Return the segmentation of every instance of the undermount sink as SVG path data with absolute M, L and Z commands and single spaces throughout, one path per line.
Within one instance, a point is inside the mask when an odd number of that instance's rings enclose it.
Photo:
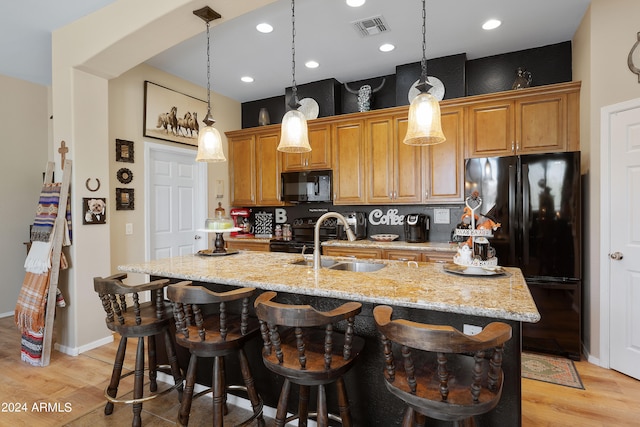
M 385 267 L 386 265 L 382 263 L 375 263 L 363 261 L 356 261 L 352 262 L 344 262 L 338 263 L 328 268 L 335 270 L 341 270 L 355 272 L 374 272 L 379 270 Z
M 302 266 L 313 267 L 313 261 L 312 259 L 306 260 L 308 259 L 304 259 L 302 260 L 296 261 L 291 264 L 294 265 L 300 265 Z M 325 268 L 329 268 L 337 263 L 336 261 L 328 259 L 323 259 L 321 262 L 321 267 Z
M 338 261 L 327 259 L 321 259 L 321 267 L 327 269 L 357 272 L 375 272 L 385 267 L 385 264 L 366 261 Z M 313 267 L 313 260 L 304 260 L 294 261 L 291 265 L 298 265 L 302 266 Z

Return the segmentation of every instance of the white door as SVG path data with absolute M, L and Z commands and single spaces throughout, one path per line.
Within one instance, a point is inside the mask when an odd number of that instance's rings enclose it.
M 611 368 L 640 380 L 640 99 L 603 108 L 603 129 L 602 148 L 603 152 L 608 151 L 608 164 L 603 170 L 602 182 L 603 210 L 602 236 L 610 235 L 608 243 L 603 238 L 602 271 L 608 273 L 608 277 L 603 277 L 601 286 L 608 287 L 609 295 L 609 364 Z M 608 215 L 608 224 L 604 221 Z M 607 207 L 604 199 L 608 199 Z
M 205 227 L 207 201 L 206 196 L 206 164 L 195 162 L 196 151 L 156 144 L 147 143 L 148 151 L 145 162 L 148 205 L 147 216 L 148 231 L 147 260 L 190 254 L 207 247 L 207 237 L 205 233 L 196 231 Z

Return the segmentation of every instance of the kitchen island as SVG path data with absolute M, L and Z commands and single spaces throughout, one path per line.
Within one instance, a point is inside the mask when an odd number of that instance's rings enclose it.
M 119 271 L 148 274 L 154 277 L 167 277 L 173 281 L 188 280 L 218 287 L 252 286 L 262 290 L 273 290 L 297 303 L 309 303 L 321 309 L 347 301 L 363 302 L 363 312 L 357 317 L 356 332 L 368 339 L 365 349 L 357 368 L 347 376 L 348 389 L 355 421 L 362 426 L 384 426 L 399 425 L 402 415 L 403 405 L 388 394 L 382 380 L 383 361 L 372 315 L 373 307 L 378 304 L 392 305 L 399 317 L 426 323 L 448 324 L 462 330 L 465 324 L 483 327 L 494 320 L 503 321 L 513 327 L 513 337 L 505 347 L 503 370 L 505 379 L 502 399 L 497 408 L 481 418 L 488 425 L 521 425 L 521 388 L 520 372 L 521 322 L 538 322 L 540 316 L 519 268 L 506 268 L 503 276 L 471 277 L 446 273 L 441 263 L 388 261 L 369 261 L 385 264 L 383 269 L 369 273 L 323 269 L 316 271 L 304 265 L 293 265 L 304 258 L 296 254 L 242 251 L 233 255 L 213 257 L 190 255 L 120 266 Z M 275 407 L 279 390 L 267 372 L 256 373 L 256 379 L 266 404 Z M 255 359 L 259 360 L 260 343 L 256 343 Z M 259 370 L 263 368 L 259 362 L 251 364 Z

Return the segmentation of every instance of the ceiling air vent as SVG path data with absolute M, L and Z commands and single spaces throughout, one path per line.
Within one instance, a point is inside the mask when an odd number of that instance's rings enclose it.
M 374 17 L 364 19 L 357 21 L 352 22 L 352 23 L 359 34 L 364 37 L 379 34 L 383 32 L 389 31 L 387 24 L 383 16 L 379 15 Z

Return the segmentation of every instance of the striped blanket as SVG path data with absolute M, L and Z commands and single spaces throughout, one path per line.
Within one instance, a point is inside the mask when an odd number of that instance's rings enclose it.
M 31 231 L 31 241 L 49 242 L 55 221 L 58 214 L 60 194 L 62 183 L 47 183 L 43 185 L 36 211 L 36 216 Z M 70 202 L 70 196 L 67 200 L 66 214 L 69 231 L 71 231 Z

